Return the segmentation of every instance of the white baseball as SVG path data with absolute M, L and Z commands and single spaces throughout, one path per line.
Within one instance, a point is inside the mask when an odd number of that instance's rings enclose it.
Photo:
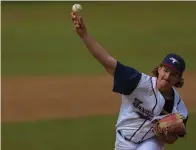
M 72 7 L 72 11 L 74 12 L 78 12 L 82 10 L 82 6 L 79 4 L 74 4 Z

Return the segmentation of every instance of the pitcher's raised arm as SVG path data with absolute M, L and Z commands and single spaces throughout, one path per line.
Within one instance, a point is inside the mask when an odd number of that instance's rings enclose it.
M 90 33 L 88 33 L 82 18 L 81 16 L 77 16 L 76 13 L 72 12 L 71 15 L 74 26 L 76 32 L 80 37 L 83 41 L 85 45 L 89 51 L 104 67 L 109 74 L 113 76 L 114 74 L 115 69 L 117 64 L 117 60 L 110 55 L 94 38 L 93 40 L 93 37 L 88 34 Z

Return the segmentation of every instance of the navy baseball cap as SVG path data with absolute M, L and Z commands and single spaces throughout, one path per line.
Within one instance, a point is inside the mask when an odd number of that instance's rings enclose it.
M 185 69 L 185 63 L 184 59 L 180 56 L 176 54 L 172 53 L 171 53 L 167 55 L 166 56 L 162 62 L 162 64 L 168 67 L 178 71 L 181 73 L 183 73 L 183 72 Z

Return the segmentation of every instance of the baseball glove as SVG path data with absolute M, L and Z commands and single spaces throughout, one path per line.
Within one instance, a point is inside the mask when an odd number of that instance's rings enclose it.
M 176 137 L 181 137 L 186 135 L 186 130 L 185 126 L 183 122 L 183 116 L 182 116 L 178 113 L 172 113 L 168 115 L 163 117 L 163 118 L 156 120 L 154 125 L 153 128 L 154 133 L 159 137 L 162 137 L 162 139 L 167 139 L 167 135 L 169 137 L 171 137 L 172 134 L 172 136 L 178 138 Z M 169 141 L 164 141 L 167 143 L 169 143 Z

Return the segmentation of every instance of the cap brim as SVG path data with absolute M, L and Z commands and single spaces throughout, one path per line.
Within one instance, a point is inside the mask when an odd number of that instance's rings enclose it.
M 178 69 L 171 65 L 170 64 L 162 63 L 162 65 L 169 67 L 169 68 L 174 70 L 180 72 Z

